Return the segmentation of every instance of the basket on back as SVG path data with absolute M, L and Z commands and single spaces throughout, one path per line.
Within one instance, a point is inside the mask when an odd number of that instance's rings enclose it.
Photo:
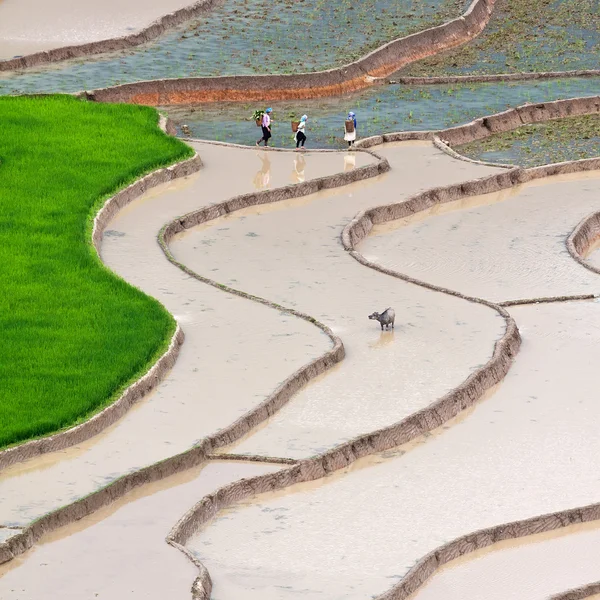
M 354 123 L 353 119 L 349 119 L 345 121 L 345 129 L 346 133 L 353 133 L 355 129 L 354 127 Z
M 298 121 L 291 121 L 291 124 L 292 132 L 294 132 L 294 133 L 298 131 L 298 127 L 300 122 Z

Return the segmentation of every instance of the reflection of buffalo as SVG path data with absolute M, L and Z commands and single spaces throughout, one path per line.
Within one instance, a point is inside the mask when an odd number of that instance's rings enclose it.
M 381 329 L 384 330 L 384 324 L 388 330 L 391 323 L 392 330 L 394 327 L 395 315 L 395 311 L 391 308 L 387 308 L 383 313 L 373 312 L 368 318 L 372 320 L 377 320 L 381 325 Z

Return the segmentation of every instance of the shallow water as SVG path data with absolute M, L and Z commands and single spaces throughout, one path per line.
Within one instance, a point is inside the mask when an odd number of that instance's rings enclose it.
M 113 0 L 74 2 L 70 0 L 6 0 L 0 3 L 0 60 L 74 44 L 80 44 L 127 35 L 148 26 L 151 22 L 168 13 L 190 5 L 193 0 Z
M 595 522 L 569 527 L 556 531 L 501 543 L 465 556 L 444 566 L 420 589 L 409 600 L 462 600 L 475 597 L 481 600 L 548 600 L 552 595 L 593 582 L 598 578 L 597 556 L 600 551 L 600 523 Z
M 341 600 L 363 599 L 384 592 L 400 580 L 417 560 L 438 546 L 476 529 L 599 501 L 600 487 L 595 459 L 600 451 L 600 411 L 596 400 L 597 364 L 600 359 L 600 305 L 597 301 L 522 307 L 511 309 L 523 336 L 523 345 L 516 361 L 495 395 L 478 404 L 470 415 L 401 452 L 361 460 L 350 470 L 310 484 L 296 486 L 278 494 L 265 494 L 223 513 L 190 541 L 191 548 L 207 564 L 215 583 L 214 600 L 244 597 L 264 600 L 294 598 Z
M 370 237 L 363 242 L 359 249 L 364 256 L 393 269 L 420 279 L 467 294 L 498 301 L 540 297 L 600 293 L 600 280 L 597 275 L 575 262 L 568 253 L 565 244 L 567 238 L 582 218 L 600 208 L 598 196 L 600 173 L 591 172 L 545 181 L 540 181 L 520 187 L 446 204 L 408 218 L 375 227 Z
M 176 258 L 200 274 L 207 274 L 219 281 L 306 312 L 330 326 L 344 341 L 347 358 L 331 372 L 310 383 L 265 426 L 235 447 L 235 452 L 299 458 L 313 455 L 358 435 L 387 426 L 432 403 L 460 383 L 491 357 L 495 341 L 504 334 L 505 322 L 493 309 L 419 287 L 365 268 L 344 252 L 339 237 L 344 226 L 362 208 L 398 200 L 424 187 L 486 175 L 495 169 L 453 160 L 426 142 L 378 147 L 378 152 L 390 160 L 392 171 L 369 182 L 321 193 L 307 198 L 244 210 L 183 233 L 170 243 Z M 368 321 L 367 314 L 393 306 L 397 313 L 395 330 L 381 332 L 378 322 Z
M 270 103 L 274 110 L 273 143 L 278 146 L 290 147 L 293 141 L 289 115 L 306 113 L 309 117 L 307 133 L 309 148 L 345 147 L 343 122 L 349 110 L 356 112 L 358 121 L 357 134 L 359 139 L 385 132 L 407 130 L 435 130 L 467 122 L 475 118 L 528 102 L 541 102 L 573 97 L 600 94 L 600 79 L 556 80 L 413 87 L 394 85 L 382 85 L 353 94 L 318 100 L 302 100 Z M 184 135 L 180 125 L 186 124 L 192 137 L 248 144 L 253 145 L 257 136 L 257 128 L 250 118 L 256 106 L 248 103 L 219 103 L 217 104 L 163 108 L 179 126 L 179 134 Z M 2 82 L 0 78 L 0 93 L 2 93 Z
M 335 153 L 308 154 L 302 157 L 297 154 L 234 149 L 213 145 L 196 145 L 205 163 L 205 169 L 198 174 L 151 191 L 127 207 L 110 223 L 102 245 L 102 258 L 108 266 L 131 283 L 161 301 L 180 323 L 186 335 L 177 363 L 156 391 L 137 405 L 115 425 L 85 443 L 8 468 L 0 474 L 0 524 L 25 524 L 51 510 L 68 503 L 105 485 L 123 474 L 186 450 L 203 438 L 227 426 L 268 397 L 277 386 L 296 370 L 332 347 L 329 338 L 312 324 L 256 303 L 228 294 L 192 279 L 167 261 L 156 241 L 157 232 L 168 221 L 193 209 L 265 186 L 278 187 L 298 180 L 295 164 L 302 160 L 306 179 L 340 171 L 344 166 L 344 155 Z M 357 167 L 374 159 L 361 152 L 355 156 Z M 252 244 L 252 238 L 245 238 L 247 244 Z M 209 268 L 208 277 L 215 275 Z
M 165 538 L 178 519 L 206 494 L 211 493 L 220 487 L 243 477 L 251 477 L 277 470 L 281 466 L 232 462 L 231 461 L 204 465 L 133 491 L 110 506 L 46 536 L 29 551 L 10 562 L 0 566 L 0 596 L 4 600 L 38 600 L 42 598 L 57 597 L 70 600 L 120 599 L 161 600 L 189 600 L 191 584 L 198 574 L 197 568 L 180 552 L 166 543 Z
M 431 0 L 426 3 L 415 0 L 366 0 L 356 3 L 304 0 L 300 3 L 289 0 L 223 0 L 206 13 L 142 47 L 126 51 L 72 61 L 57 71 L 89 82 L 93 79 L 106 78 L 113 83 L 170 77 L 299 72 L 312 71 L 345 64 L 394 39 L 441 23 L 462 14 L 471 0 Z M 110 4 L 118 6 L 118 10 L 106 11 L 100 6 L 82 9 L 70 15 L 62 6 L 72 4 L 65 0 L 51 0 L 50 4 L 66 23 L 62 27 L 82 41 L 114 37 L 115 32 L 128 33 L 127 26 L 146 23 L 141 15 L 133 19 L 135 5 L 144 6 L 139 0 L 127 0 L 132 10 L 117 4 L 118 0 L 110 0 Z M 41 11 L 38 28 L 56 42 L 48 47 L 65 44 L 62 40 L 70 40 L 68 33 L 49 33 L 52 22 L 46 11 Z M 152 6 L 171 5 L 175 8 L 191 4 L 193 0 L 151 0 L 149 7 L 139 11 L 143 14 L 165 15 L 169 10 L 152 10 Z M 33 36 L 26 30 L 27 20 L 22 11 L 12 9 L 6 29 L 9 38 L 11 23 L 22 30 L 21 36 L 28 40 Z M 40 4 L 40 0 L 26 0 L 26 8 Z M 94 88 L 111 84 L 94 83 Z M 97 22 L 90 20 L 95 14 Z M 47 24 L 42 26 L 45 17 Z
M 526 5 L 505 0 L 497 0 L 491 19 L 483 32 L 473 42 L 442 55 L 408 66 L 408 73 L 429 76 L 442 74 L 482 74 L 597 69 L 600 55 L 600 21 L 597 0 L 553 0 L 549 2 L 533 0 Z

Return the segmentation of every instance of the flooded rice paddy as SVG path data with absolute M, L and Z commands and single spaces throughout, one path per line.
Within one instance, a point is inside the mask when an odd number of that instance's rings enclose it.
M 210 10 L 193 21 L 176 29 L 143 46 L 132 50 L 72 61 L 55 71 L 58 79 L 68 78 L 86 82 L 85 86 L 99 87 L 140 80 L 178 77 L 303 72 L 325 69 L 348 63 L 392 40 L 460 16 L 472 0 L 430 0 L 426 3 L 416 0 L 366 0 L 356 3 L 345 0 L 333 3 L 322 0 L 221 0 Z M 130 33 L 127 28 L 140 22 L 140 18 L 132 19 L 120 5 L 118 13 L 101 3 L 95 9 L 81 8 L 77 11 L 59 10 L 81 41 L 115 36 L 113 32 Z M 25 0 L 30 12 L 32 5 L 50 5 L 40 12 L 39 20 L 49 31 L 53 21 L 46 17 L 53 4 L 71 5 L 65 0 L 53 0 L 44 4 L 37 0 Z M 96 12 L 98 21 L 86 38 L 85 25 L 77 26 L 77 17 Z M 168 5 L 191 5 L 193 0 L 151 0 L 150 5 L 163 3 L 168 10 L 159 11 L 157 16 L 169 12 Z M 23 10 L 19 9 L 20 18 L 9 19 L 6 24 L 7 33 L 13 21 L 18 21 L 28 36 Z M 71 37 L 57 33 L 45 34 L 59 46 Z M 128 0 L 123 4 L 140 7 L 145 5 L 139 0 Z M 338 31 L 340 35 L 331 36 L 332 29 Z M 18 4 L 16 0 L 9 0 L 8 5 Z M 0 20 L 5 9 L 0 6 Z M 118 0 L 110 0 L 110 4 L 116 5 Z M 124 15 L 116 20 L 114 14 Z M 108 21 L 104 26 L 102 17 Z
M 419 88 L 395 85 L 376 86 L 356 94 L 327 99 L 274 102 L 270 103 L 274 110 L 273 145 L 292 148 L 293 140 L 290 123 L 292 115 L 307 114 L 309 118 L 307 130 L 309 148 L 343 148 L 343 122 L 349 110 L 355 111 L 358 120 L 357 133 L 359 138 L 395 131 L 436 130 L 470 121 L 475 118 L 528 102 L 543 102 L 565 98 L 600 94 L 600 78 L 495 83 L 427 86 Z M 190 135 L 195 138 L 216 140 L 253 145 L 258 136 L 255 124 L 250 118 L 256 105 L 239 103 L 219 103 L 217 104 L 163 108 L 179 127 L 179 135 Z M 190 133 L 184 134 L 180 125 L 186 125 Z M 558 146 L 568 152 L 569 145 L 564 143 Z M 569 158 L 578 158 L 578 154 L 568 153 Z
M 4 600 L 37 600 L 50 597 L 59 597 L 65 600 L 120 600 L 125 598 L 135 600 L 191 600 L 190 587 L 199 570 L 179 551 L 166 543 L 165 539 L 174 524 L 202 496 L 213 492 L 220 487 L 244 477 L 251 477 L 277 470 L 280 466 L 229 462 L 223 463 L 211 463 L 134 490 L 108 507 L 48 535 L 26 554 L 0 566 L 0 597 Z
M 377 150 L 389 160 L 393 170 L 374 180 L 293 201 L 246 209 L 190 230 L 174 239 L 170 245 L 175 257 L 198 273 L 310 314 L 324 323 L 344 340 L 347 358 L 331 372 L 310 383 L 265 426 L 235 447 L 237 453 L 303 458 L 314 455 L 354 437 L 394 423 L 432 403 L 459 384 L 491 358 L 495 341 L 505 333 L 505 320 L 492 308 L 418 287 L 368 269 L 348 257 L 341 246 L 340 235 L 345 224 L 361 209 L 378 204 L 396 201 L 427 186 L 464 180 L 473 176 L 491 173 L 496 170 L 453 160 L 427 143 L 385 146 Z M 396 306 L 397 316 L 395 331 L 381 331 L 378 323 L 366 319 L 370 312 Z
M 331 347 L 330 339 L 312 324 L 272 309 L 223 292 L 194 280 L 166 261 L 156 241 L 156 234 L 166 222 L 195 208 L 263 187 L 276 187 L 294 182 L 296 156 L 291 153 L 269 153 L 231 149 L 213 145 L 198 145 L 197 149 L 207 165 L 207 171 L 153 190 L 126 208 L 110 223 L 102 245 L 102 258 L 111 269 L 147 293 L 159 299 L 176 318 L 187 336 L 175 366 L 160 386 L 114 425 L 96 437 L 74 447 L 27 461 L 4 470 L 0 479 L 0 525 L 24 525 L 50 511 L 96 490 L 124 474 L 186 450 L 203 438 L 225 427 L 264 400 L 290 374 Z M 344 155 L 328 153 L 304 156 L 304 177 L 308 179 L 340 171 L 344 165 Z M 373 160 L 368 154 L 356 155 L 357 167 Z M 235 177 L 230 176 L 235 165 Z
M 478 160 L 531 167 L 560 162 L 600 156 L 600 115 L 588 115 L 581 117 L 573 117 L 531 125 L 522 126 L 516 130 L 494 135 L 486 139 L 459 146 L 454 149 L 466 156 Z
M 600 550 L 600 524 L 592 523 L 571 526 L 560 530 L 496 544 L 490 548 L 474 552 L 448 564 L 432 577 L 410 600 L 462 600 L 476 592 L 476 597 L 483 600 L 549 600 L 552 595 L 596 581 L 598 576 L 597 554 Z
M 73 2 L 69 0 L 4 0 L 0 5 L 0 60 L 65 46 L 83 44 L 131 34 L 143 29 L 159 17 L 192 4 L 192 0 L 104 0 L 100 2 Z
M 572 175 L 534 182 L 524 186 L 442 205 L 411 217 L 376 227 L 369 238 L 362 244 L 361 251 L 366 257 L 393 269 L 431 283 L 472 295 L 498 301 L 518 300 L 527 298 L 600 293 L 600 279 L 597 275 L 574 261 L 566 250 L 566 239 L 581 219 L 598 209 L 598 188 L 600 181 L 597 171 L 580 175 Z
M 595 398 L 597 363 L 600 358 L 600 305 L 597 301 L 511 308 L 525 342 L 510 372 L 495 393 L 475 407 L 471 413 L 403 450 L 361 460 L 346 472 L 339 472 L 317 482 L 290 487 L 285 492 L 262 495 L 223 512 L 188 544 L 209 569 L 215 583 L 213 599 L 224 600 L 241 597 L 266 600 L 293 598 L 350 600 L 376 596 L 395 585 L 420 558 L 437 547 L 474 530 L 599 501 L 600 491 L 595 459 L 600 449 L 597 433 L 600 417 Z
M 490 20 L 484 31 L 471 43 L 450 51 L 414 64 L 404 70 L 404 74 L 411 75 L 432 76 L 444 74 L 484 74 L 597 69 L 600 56 L 600 16 L 597 0 L 532 0 L 525 2 L 510 0 L 497 0 Z

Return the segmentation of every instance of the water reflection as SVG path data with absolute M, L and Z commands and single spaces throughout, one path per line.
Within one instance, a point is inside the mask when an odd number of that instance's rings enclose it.
M 379 348 L 384 347 L 388 345 L 394 341 L 395 331 L 393 330 L 381 331 L 379 336 L 375 342 L 368 343 L 371 348 Z
M 271 162 L 268 156 L 268 153 L 263 151 L 264 152 L 257 152 L 257 155 L 260 160 L 262 164 L 261 168 L 257 172 L 254 178 L 254 185 L 257 190 L 265 189 L 269 187 L 270 179 L 271 166 Z
M 346 154 L 344 157 L 344 172 L 352 171 L 356 166 L 356 156 L 353 154 Z
M 292 176 L 291 178 L 293 183 L 300 183 L 305 181 L 305 171 L 306 161 L 304 155 L 300 154 L 294 157 L 294 169 L 292 172 Z

